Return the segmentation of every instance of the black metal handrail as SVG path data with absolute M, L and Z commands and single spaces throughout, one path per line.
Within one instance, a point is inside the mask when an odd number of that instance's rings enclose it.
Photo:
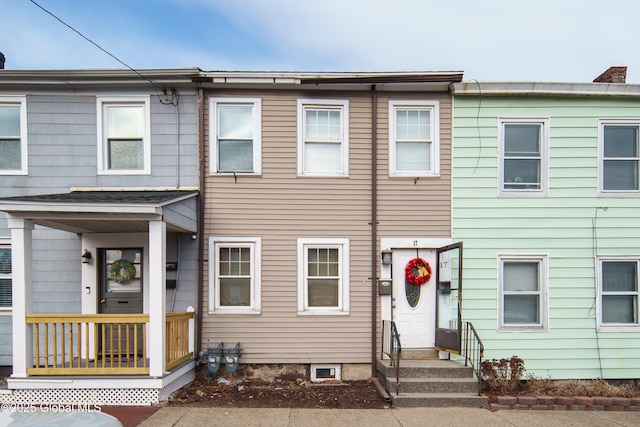
M 398 395 L 400 382 L 399 378 L 400 368 L 400 360 L 401 350 L 400 337 L 397 331 L 395 322 L 390 320 L 383 320 L 383 352 L 391 359 L 391 365 L 395 367 L 396 379 L 396 395 Z
M 481 380 L 482 382 L 481 366 L 484 350 L 484 346 L 476 330 L 471 322 L 465 322 L 465 343 L 464 348 L 465 366 L 470 365 L 474 371 L 478 379 L 478 394 L 481 394 Z

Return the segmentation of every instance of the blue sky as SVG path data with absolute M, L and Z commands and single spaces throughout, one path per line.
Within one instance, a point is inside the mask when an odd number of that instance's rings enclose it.
M 247 71 L 464 71 L 464 80 L 497 81 L 530 81 L 589 82 L 611 65 L 628 65 L 627 82 L 640 84 L 640 1 L 630 0 L 262 0 L 35 0 L 42 6 L 133 68 L 199 67 L 206 70 Z M 124 68 L 119 63 L 27 0 L 0 0 L 0 50 L 7 58 L 6 69 L 30 69 Z

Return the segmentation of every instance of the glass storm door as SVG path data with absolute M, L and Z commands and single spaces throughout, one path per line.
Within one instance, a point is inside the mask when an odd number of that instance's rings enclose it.
M 436 328 L 435 347 L 439 350 L 457 354 L 461 352 L 462 323 L 461 319 L 462 285 L 462 241 L 437 249 L 436 290 Z

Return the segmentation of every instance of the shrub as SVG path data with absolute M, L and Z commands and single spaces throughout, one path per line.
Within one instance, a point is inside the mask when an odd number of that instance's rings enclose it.
M 495 359 L 487 360 L 483 361 L 481 365 L 482 375 L 482 382 L 485 390 L 498 393 L 505 394 L 512 393 L 518 390 L 523 375 L 525 370 L 523 360 L 516 356 L 513 356 L 509 359 L 504 358 L 499 360 Z

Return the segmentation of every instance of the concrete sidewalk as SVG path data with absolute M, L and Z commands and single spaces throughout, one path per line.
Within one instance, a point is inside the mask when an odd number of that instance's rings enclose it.
M 141 427 L 198 427 L 202 426 L 249 427 L 299 427 L 380 426 L 384 427 L 445 426 L 459 426 L 463 427 L 494 426 L 550 427 L 565 426 L 587 427 L 626 426 L 640 426 L 640 412 L 578 411 L 533 411 L 511 410 L 492 412 L 486 409 L 449 407 L 445 408 L 414 408 L 370 409 L 273 409 L 251 408 L 204 408 L 164 407 L 140 424 Z

